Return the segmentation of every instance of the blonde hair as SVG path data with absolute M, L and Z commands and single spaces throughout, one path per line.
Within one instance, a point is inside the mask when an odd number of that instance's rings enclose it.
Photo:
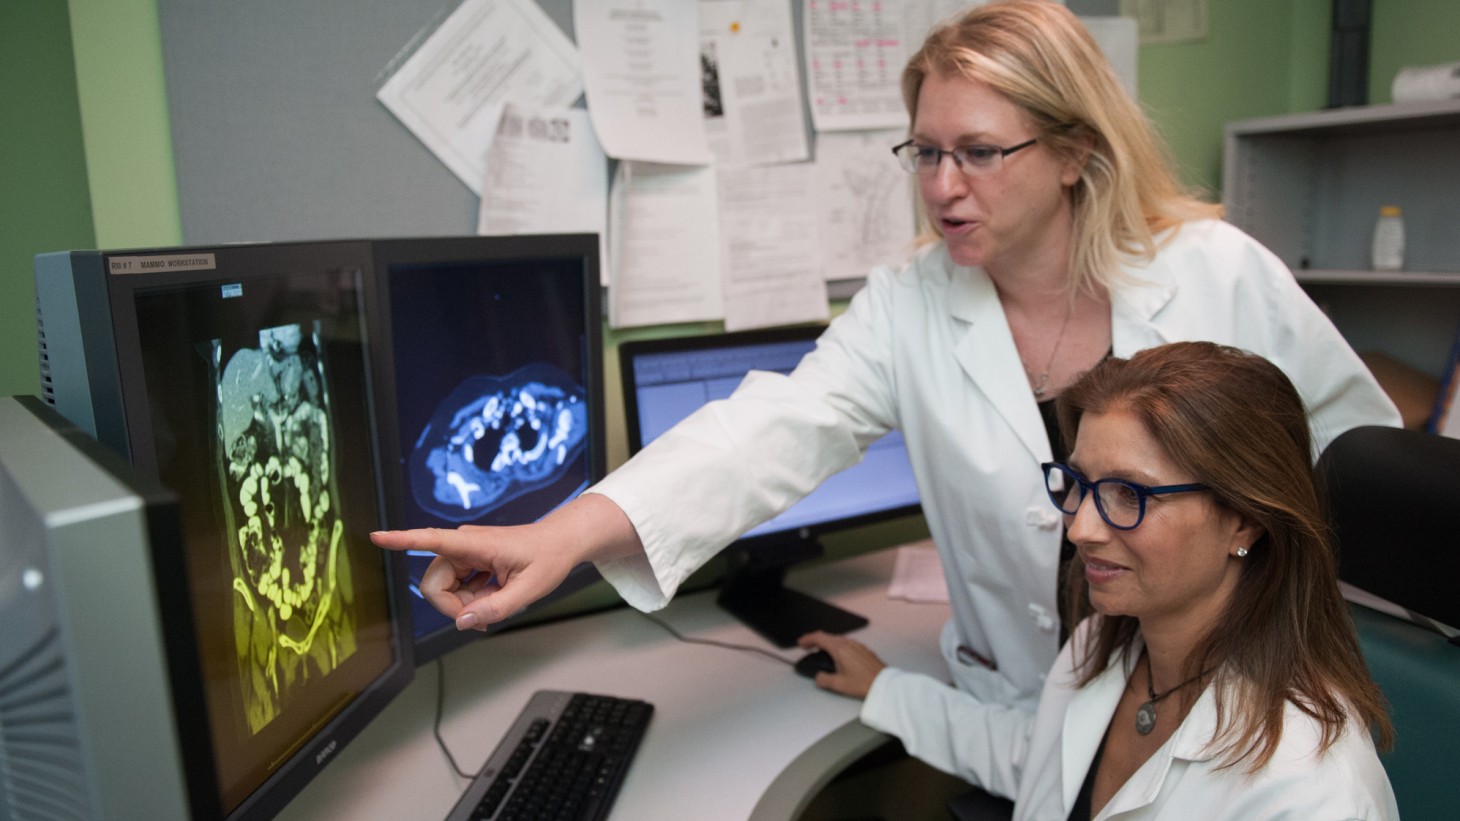
M 1120 274 L 1122 257 L 1150 260 L 1158 248 L 1157 235 L 1188 220 L 1221 217 L 1221 206 L 1202 201 L 1179 184 L 1166 148 L 1140 109 L 1122 87 L 1100 49 L 1077 18 L 1063 6 L 1046 0 L 1010 0 L 977 7 L 933 30 L 902 72 L 902 91 L 911 121 L 916 121 L 918 94 L 926 76 L 960 76 L 986 84 L 1020 107 L 1044 148 L 1060 159 L 1082 164 L 1081 177 L 1071 189 L 1074 224 L 1070 266 L 1070 291 L 1111 285 Z

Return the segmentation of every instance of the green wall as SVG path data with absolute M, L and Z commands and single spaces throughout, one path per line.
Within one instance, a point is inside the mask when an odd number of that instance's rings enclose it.
M 35 394 L 38 387 L 32 259 L 37 251 L 92 246 L 94 239 L 80 131 L 80 121 L 67 6 L 50 0 L 5 0 L 0 3 L 0 395 Z
M 1212 0 L 1209 6 L 1209 34 L 1203 42 L 1142 46 L 1139 56 L 1139 90 L 1143 107 L 1171 146 L 1184 182 L 1220 197 L 1223 128 L 1226 121 L 1322 108 L 1326 94 L 1329 12 L 1328 0 Z
M 1393 79 L 1400 69 L 1409 66 L 1427 66 L 1460 61 L 1460 3 L 1455 0 L 1374 0 L 1371 27 L 1370 72 L 1368 101 L 1373 104 L 1392 103 L 1391 90 Z
M 182 241 L 158 20 L 155 0 L 69 0 L 76 55 L 76 75 L 97 248 L 113 248 L 176 245 Z
M 72 0 L 70 6 L 57 0 L 4 0 L 0 2 L 0 395 L 31 394 L 38 390 L 32 259 L 36 253 L 73 248 L 174 245 L 181 239 L 155 0 Z

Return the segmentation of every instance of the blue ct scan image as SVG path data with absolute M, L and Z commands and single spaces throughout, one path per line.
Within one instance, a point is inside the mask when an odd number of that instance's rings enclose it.
M 394 367 L 395 440 L 387 469 L 396 472 L 387 504 L 394 528 L 520 525 L 536 521 L 580 494 L 591 480 L 589 384 L 585 302 L 580 259 L 491 260 L 393 266 L 389 271 L 390 337 Z M 412 604 L 418 635 L 450 624 L 419 597 Z M 408 569 L 416 591 L 431 554 L 409 554 Z
M 444 399 L 416 442 L 409 460 L 408 474 L 414 501 L 423 509 L 452 522 L 471 522 L 527 493 L 551 485 L 572 468 L 587 442 L 588 416 L 583 387 L 558 368 L 546 363 L 534 363 L 503 377 L 471 376 Z

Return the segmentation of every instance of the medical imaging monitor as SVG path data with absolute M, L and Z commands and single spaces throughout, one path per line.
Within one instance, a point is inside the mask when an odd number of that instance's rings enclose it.
M 393 529 L 474 525 L 519 525 L 534 522 L 575 497 L 604 474 L 601 292 L 597 235 L 517 236 L 383 240 L 374 243 L 376 337 L 382 350 L 376 394 L 381 424 L 382 475 L 387 523 Z M 408 559 L 417 665 L 426 662 L 483 633 L 459 630 L 419 595 L 420 579 L 432 556 L 413 553 Z M 599 579 L 587 564 L 578 566 L 552 595 L 515 619 L 528 619 L 552 602 Z M 488 632 L 513 626 L 511 619 Z
M 191 818 L 255 819 L 272 817 L 407 684 L 414 672 L 407 617 L 396 601 L 404 562 L 371 544 L 367 535 L 381 526 L 373 413 L 371 348 L 366 318 L 370 259 L 368 242 L 322 242 L 45 254 L 36 259 L 43 392 L 63 416 L 176 495 L 180 540 L 152 550 L 153 587 L 70 589 L 67 595 L 154 597 L 151 602 L 117 602 L 130 608 L 151 604 L 156 622 L 137 624 L 136 648 L 164 658 Z M 86 744 L 113 733 L 106 722 L 82 727 Z M 82 643 L 64 646 L 62 654 L 80 658 L 98 649 Z M 104 539 L 91 547 L 101 557 L 112 547 Z
M 820 535 L 885 519 L 919 512 L 918 490 L 900 432 L 893 431 L 871 445 L 860 463 L 829 478 L 812 493 L 775 518 L 748 531 L 727 551 L 730 569 L 719 594 L 720 605 L 779 646 L 790 647 L 800 635 L 818 629 L 841 633 L 863 626 L 866 620 L 782 585 L 789 566 L 821 555 Z M 815 346 L 821 327 L 799 327 L 627 342 L 619 347 L 630 451 L 636 452 L 668 429 L 709 402 L 728 397 L 750 370 L 789 373 Z

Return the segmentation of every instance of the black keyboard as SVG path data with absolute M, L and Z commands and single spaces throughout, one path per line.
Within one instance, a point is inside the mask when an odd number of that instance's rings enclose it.
M 448 817 L 448 821 L 524 821 L 528 819 L 552 819 L 556 821 L 601 821 L 607 816 L 652 715 L 653 706 L 644 701 L 561 691 L 539 691 L 532 697 Z

